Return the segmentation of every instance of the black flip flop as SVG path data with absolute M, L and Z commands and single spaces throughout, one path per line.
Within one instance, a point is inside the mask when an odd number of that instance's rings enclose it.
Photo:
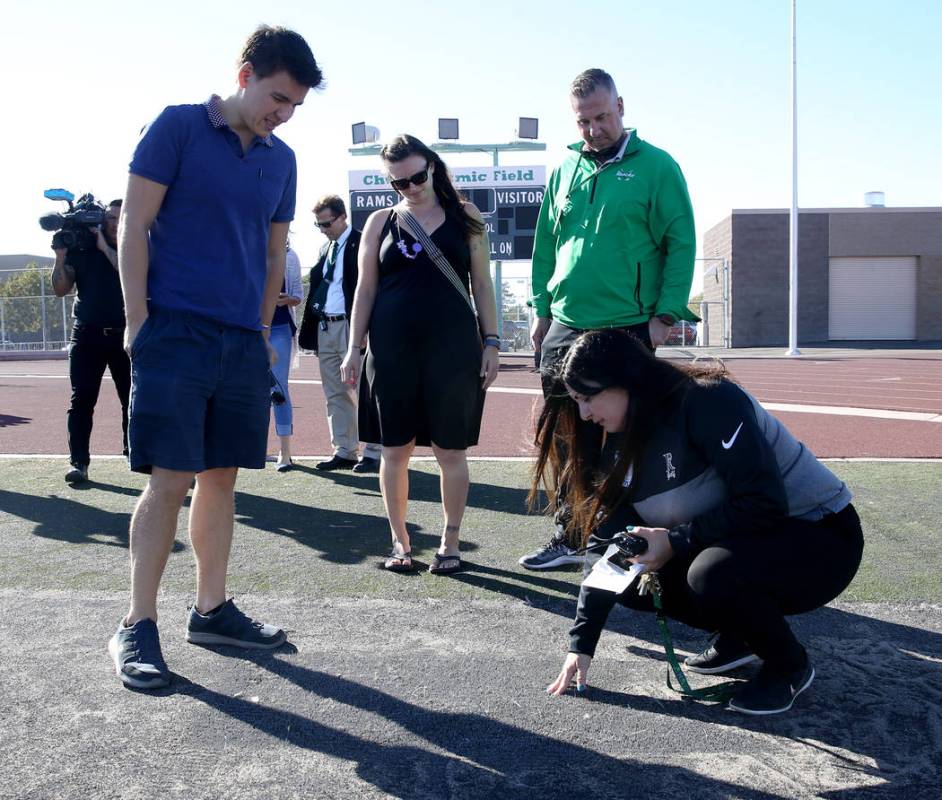
M 456 554 L 452 555 L 444 555 L 436 553 L 434 556 L 434 562 L 429 565 L 428 571 L 433 574 L 442 575 L 451 574 L 462 570 L 463 566 L 461 560 L 460 555 Z M 441 564 L 448 561 L 452 561 L 456 562 L 454 566 L 450 567 L 442 567 Z
M 414 568 L 412 560 L 411 551 L 406 553 L 398 554 L 393 550 L 390 555 L 384 563 L 384 567 L 387 571 L 402 573 L 411 572 Z M 407 565 L 402 562 L 408 561 Z

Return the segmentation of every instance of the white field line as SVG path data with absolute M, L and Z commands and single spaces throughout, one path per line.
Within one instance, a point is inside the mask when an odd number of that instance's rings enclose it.
M 942 423 L 942 413 L 932 412 L 899 411 L 893 410 L 856 407 L 760 402 L 766 410 L 784 412 L 858 417 L 883 419 Z M 487 390 L 491 393 L 512 394 L 530 396 L 542 396 L 541 389 L 521 387 L 492 387 Z M 29 378 L 65 380 L 69 376 L 59 375 L 38 375 L 24 374 L 14 375 L 6 374 L 3 378 Z M 288 384 L 305 385 L 321 385 L 322 381 L 311 379 L 290 379 Z
M 915 457 L 835 457 L 831 458 L 820 458 L 820 462 L 830 462 L 841 463 L 845 462 L 878 463 L 942 463 L 942 458 L 936 457 L 919 458 Z M 503 462 L 514 463 L 535 461 L 533 456 L 468 456 L 467 461 L 472 462 Z M 41 459 L 55 460 L 69 458 L 69 454 L 60 454 L 0 453 L 0 460 L 30 459 L 34 460 Z M 331 454 L 292 456 L 294 461 L 315 461 L 329 458 Z M 126 460 L 124 456 L 118 455 L 92 455 L 91 460 L 96 461 Z M 411 461 L 431 462 L 436 460 L 434 456 L 423 456 L 412 456 Z

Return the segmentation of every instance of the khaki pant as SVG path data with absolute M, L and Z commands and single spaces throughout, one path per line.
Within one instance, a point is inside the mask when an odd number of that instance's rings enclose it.
M 323 388 L 326 399 L 328 423 L 334 454 L 342 458 L 357 460 L 358 442 L 357 401 L 358 392 L 357 386 L 350 386 L 341 380 L 340 367 L 347 350 L 349 337 L 349 323 L 345 319 L 327 323 L 327 331 L 318 330 L 318 357 Z M 379 459 L 381 451 L 380 446 L 367 444 L 364 450 L 364 457 Z

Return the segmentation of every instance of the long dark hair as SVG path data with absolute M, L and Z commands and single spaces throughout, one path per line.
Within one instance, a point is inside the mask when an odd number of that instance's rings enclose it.
M 531 510 L 538 505 L 540 487 L 545 488 L 551 511 L 562 501 L 571 510 L 573 530 L 580 532 L 583 543 L 625 496 L 624 481 L 637 456 L 642 453 L 651 433 L 691 386 L 713 383 L 729 375 L 721 361 L 702 366 L 695 363 L 677 366 L 665 359 L 658 359 L 635 337 L 623 330 L 609 329 L 584 333 L 574 343 L 556 369 L 553 392 L 547 397 L 536 425 L 535 443 L 538 450 L 529 496 Z M 606 435 L 600 426 L 582 420 L 576 404 L 569 396 L 566 385 L 578 394 L 592 395 L 608 388 L 618 387 L 628 391 L 627 423 L 613 443 L 618 456 L 615 466 L 604 474 L 600 466 L 601 449 Z
M 380 152 L 381 159 L 386 163 L 395 163 L 414 155 L 422 156 L 433 168 L 433 190 L 446 215 L 459 223 L 467 241 L 482 234 L 485 229 L 484 224 L 469 215 L 464 209 L 461 198 L 453 183 L 448 169 L 441 157 L 418 139 L 408 134 L 400 134 L 383 146 Z

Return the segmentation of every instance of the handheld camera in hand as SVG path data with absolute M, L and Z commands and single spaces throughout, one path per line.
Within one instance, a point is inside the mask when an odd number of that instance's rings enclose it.
M 96 237 L 91 228 L 103 225 L 105 218 L 105 207 L 95 199 L 91 193 L 85 193 L 73 204 L 74 194 L 64 189 L 47 189 L 43 195 L 48 199 L 68 202 L 69 210 L 64 213 L 52 213 L 41 216 L 38 223 L 45 231 L 55 231 L 52 243 L 53 249 L 67 249 L 86 250 L 96 247 Z
M 278 406 L 286 405 L 287 399 L 284 390 L 281 384 L 277 379 L 272 371 L 269 370 L 270 394 L 271 404 Z
M 609 559 L 612 564 L 623 569 L 627 569 L 634 565 L 628 560 L 646 552 L 648 545 L 647 540 L 630 532 L 633 528 L 629 528 L 615 535 L 608 543 L 616 546 L 617 550 Z

